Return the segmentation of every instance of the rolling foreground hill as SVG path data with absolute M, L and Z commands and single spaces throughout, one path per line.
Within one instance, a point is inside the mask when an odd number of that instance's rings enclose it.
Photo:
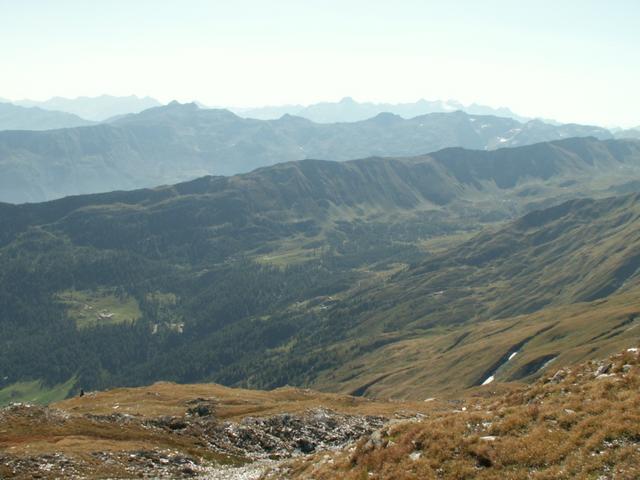
M 411 418 L 434 407 L 411 403 L 374 402 L 341 395 L 324 394 L 307 390 L 284 388 L 269 392 L 233 389 L 211 384 L 189 385 L 160 383 L 144 388 L 91 392 L 82 397 L 60 402 L 48 408 L 18 404 L 0 410 L 0 474 L 3 479 L 58 478 L 188 478 L 193 477 L 218 479 L 257 478 L 262 470 L 277 460 L 325 449 L 342 447 L 379 428 L 390 418 Z
M 500 395 L 491 394 L 491 387 L 478 388 L 474 394 L 446 412 L 436 411 L 417 421 L 396 423 L 361 439 L 354 448 L 327 455 L 324 451 L 275 469 L 265 478 L 316 479 L 320 480 L 373 478 L 401 480 L 408 479 L 532 479 L 577 479 L 600 478 L 633 479 L 640 477 L 640 398 L 637 392 L 640 387 L 640 364 L 637 346 L 616 354 L 606 360 L 592 361 L 576 367 L 561 368 L 532 385 Z
M 640 407 L 637 391 L 640 386 L 640 359 L 637 346 L 604 358 L 556 369 L 533 384 L 496 388 L 492 385 L 479 387 L 458 400 L 419 402 L 376 402 L 352 397 L 288 388 L 268 392 L 224 388 L 217 385 L 179 385 L 162 382 L 151 387 L 94 392 L 47 407 L 17 404 L 0 410 L 0 475 L 6 479 L 55 478 L 110 478 L 295 479 L 373 478 L 387 480 L 447 478 L 451 479 L 610 478 L 633 479 L 640 475 Z
M 407 120 L 393 114 L 381 114 L 368 120 L 352 123 L 318 124 L 298 117 L 284 116 L 277 120 L 266 121 L 243 119 L 225 110 L 203 110 L 192 104 L 172 103 L 96 126 L 41 132 L 0 132 L 0 166 L 3 172 L 0 182 L 0 201 L 15 203 L 41 201 L 70 195 L 139 188 L 179 182 L 209 174 L 230 175 L 277 163 L 308 158 L 342 160 L 374 156 L 412 156 L 454 146 L 476 149 L 492 149 L 574 137 L 593 136 L 603 139 L 611 138 L 610 132 L 601 128 L 576 125 L 552 126 L 536 120 L 523 124 L 511 119 L 487 116 L 470 115 L 460 112 L 431 114 Z
M 148 384 L 161 379 L 182 382 L 208 381 L 261 388 L 295 384 L 361 396 L 421 399 L 437 394 L 451 395 L 486 382 L 533 380 L 551 364 L 562 365 L 626 347 L 637 339 L 638 296 L 639 195 L 563 201 L 576 196 L 606 197 L 637 185 L 640 145 L 634 141 L 568 140 L 489 152 L 448 149 L 418 158 L 361 160 L 345 162 L 306 161 L 283 164 L 232 177 L 208 177 L 171 187 L 75 197 L 34 205 L 0 205 L 0 400 L 61 398 L 79 389 Z M 505 223 L 507 219 L 528 212 L 524 217 Z

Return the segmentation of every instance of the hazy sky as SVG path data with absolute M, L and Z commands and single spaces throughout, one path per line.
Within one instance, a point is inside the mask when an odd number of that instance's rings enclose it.
M 316 1 L 294 0 L 175 0 L 0 0 L 0 97 L 12 99 L 109 94 L 120 95 L 149 95 L 164 101 L 197 99 L 211 106 L 242 106 L 291 103 L 310 103 L 350 96 L 358 100 L 391 102 L 454 98 L 466 103 L 475 102 L 496 106 L 508 106 L 520 114 L 555 118 L 562 121 L 630 126 L 640 125 L 640 0 L 587 0 L 521 1 L 335 0 Z

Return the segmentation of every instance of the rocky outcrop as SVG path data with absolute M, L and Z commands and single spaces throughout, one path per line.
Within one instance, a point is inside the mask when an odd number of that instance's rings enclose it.
M 27 449 L 15 454 L 0 447 L 0 478 L 97 478 L 126 475 L 159 478 L 185 478 L 197 476 L 204 478 L 256 478 L 260 470 L 249 465 L 271 464 L 276 460 L 301 456 L 322 450 L 337 449 L 379 429 L 385 422 L 384 417 L 341 414 L 325 408 L 312 409 L 298 414 L 280 414 L 267 417 L 246 417 L 237 422 L 218 419 L 215 415 L 215 401 L 210 399 L 196 399 L 187 403 L 185 415 L 147 418 L 121 413 L 105 415 L 87 414 L 81 415 L 47 407 L 23 404 L 15 404 L 0 410 L 0 446 L 4 443 L 2 437 L 12 425 L 29 424 L 27 430 L 35 443 L 47 436 L 77 438 L 90 432 L 105 432 L 100 439 L 121 440 L 123 436 L 132 439 L 132 444 L 147 444 L 147 448 L 123 450 L 119 448 L 101 449 L 101 445 L 87 445 L 82 455 L 62 453 L 50 454 Z M 194 454 L 191 446 L 197 447 L 199 454 Z M 221 467 L 220 462 L 230 464 Z M 165 448 L 173 444 L 176 448 Z

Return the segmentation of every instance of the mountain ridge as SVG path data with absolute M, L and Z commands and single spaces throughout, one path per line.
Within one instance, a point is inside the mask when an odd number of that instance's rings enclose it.
M 41 380 L 57 385 L 77 378 L 91 388 L 150 383 L 159 379 L 183 382 L 209 381 L 257 388 L 293 384 L 367 396 L 388 396 L 390 391 L 413 398 L 437 392 L 469 388 L 485 377 L 529 379 L 541 370 L 541 359 L 578 360 L 590 347 L 601 351 L 635 338 L 620 333 L 634 325 L 639 279 L 634 272 L 640 240 L 636 229 L 640 200 L 636 194 L 611 198 L 612 190 L 634 178 L 640 158 L 639 142 L 585 138 L 487 152 L 450 149 L 421 157 L 400 159 L 374 158 L 344 162 L 309 160 L 275 165 L 232 177 L 205 177 L 181 184 L 142 190 L 71 197 L 40 204 L 0 205 L 0 357 L 8 383 Z M 455 381 L 442 382 L 454 361 L 461 366 Z M 502 359 L 517 347 L 519 356 L 504 368 Z M 568 200 L 577 196 L 595 196 L 601 199 Z M 520 221 L 504 222 L 537 209 Z
M 350 97 L 345 97 L 336 102 L 321 102 L 305 106 L 301 105 L 291 105 L 269 106 L 250 108 L 230 108 L 240 116 L 265 120 L 278 118 L 286 114 L 303 117 L 318 123 L 351 122 L 363 120 L 373 117 L 380 113 L 387 112 L 396 114 L 406 119 L 431 113 L 442 113 L 460 110 L 470 114 L 483 115 L 492 115 L 511 118 L 524 123 L 530 119 L 516 114 L 509 109 L 504 107 L 494 108 L 474 103 L 466 106 L 454 100 L 441 101 L 443 100 L 430 101 L 423 98 L 415 102 L 401 103 L 390 103 L 358 102 Z
M 148 108 L 160 105 L 160 102 L 148 96 L 143 97 L 139 97 L 135 95 L 125 96 L 116 96 L 103 94 L 95 97 L 83 96 L 74 98 L 54 97 L 44 101 L 37 101 L 26 99 L 14 101 L 15 105 L 27 107 L 37 107 L 47 110 L 56 110 L 73 114 L 91 121 L 98 122 L 105 121 L 114 116 L 131 113 L 138 112 Z
M 156 107 L 137 114 L 127 115 L 108 124 L 43 132 L 0 132 L 0 164 L 6 173 L 0 181 L 0 201 L 10 201 L 14 203 L 40 201 L 67 195 L 136 188 L 175 183 L 209 174 L 226 175 L 252 170 L 257 167 L 306 158 L 345 160 L 370 156 L 412 156 L 452 146 L 482 149 L 493 149 L 503 146 L 515 146 L 576 136 L 596 136 L 600 138 L 612 138 L 607 130 L 585 126 L 551 126 L 538 122 L 522 125 L 513 120 L 496 117 L 470 116 L 461 112 L 432 114 L 408 120 L 384 114 L 361 122 L 341 124 L 318 124 L 291 116 L 269 121 L 243 119 L 226 110 L 201 110 L 194 104 L 180 104 L 174 102 L 167 106 Z M 176 160 L 181 168 L 176 170 Z
M 73 114 L 60 111 L 51 110 L 47 110 L 37 107 L 27 107 L 19 106 L 6 102 L 0 102 L 0 131 L 9 130 L 49 130 L 92 125 L 95 123 Z

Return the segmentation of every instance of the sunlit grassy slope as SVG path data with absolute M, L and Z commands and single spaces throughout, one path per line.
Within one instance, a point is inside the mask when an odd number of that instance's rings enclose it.
M 328 455 L 322 454 L 294 462 L 288 470 L 281 469 L 268 478 L 281 478 L 326 480 L 340 478 L 347 480 L 370 478 L 379 480 L 468 479 L 595 479 L 599 478 L 640 479 L 640 395 L 640 357 L 636 348 L 622 350 L 611 357 L 566 368 L 556 367 L 544 378 L 533 384 L 495 395 L 492 386 L 483 387 L 445 412 L 435 412 L 416 422 L 399 423 L 383 429 L 374 436 L 362 439 L 354 449 Z
M 134 322 L 141 317 L 141 313 L 137 301 L 125 293 L 118 295 L 115 291 L 106 289 L 98 289 L 94 290 L 67 290 L 59 293 L 55 296 L 67 307 L 67 313 L 76 323 L 79 328 L 85 328 L 108 324 L 114 324 L 126 322 Z
M 332 371 L 322 375 L 314 385 L 316 388 L 360 394 L 379 398 L 410 399 L 418 400 L 434 396 L 454 397 L 471 387 L 482 384 L 490 375 L 495 377 L 494 383 L 530 381 L 559 366 L 605 356 L 620 349 L 632 346 L 640 341 L 640 288 L 601 300 L 544 309 L 539 312 L 496 320 L 431 329 L 427 334 L 414 334 L 360 356 Z
M 44 405 L 59 401 L 67 397 L 75 385 L 77 380 L 76 378 L 70 378 L 67 382 L 51 387 L 44 386 L 41 381 L 20 382 L 8 385 L 0 389 L 0 406 L 6 405 L 10 403 L 25 402 L 25 403 L 42 404 Z
M 418 265 L 345 299 L 327 315 L 336 319 L 358 319 L 342 341 L 330 346 L 334 356 L 343 360 L 334 370 L 325 372 L 313 384 L 318 387 L 365 395 L 416 398 L 478 385 L 492 375 L 496 380 L 529 380 L 549 365 L 569 363 L 608 353 L 640 338 L 639 266 L 640 238 L 640 197 L 633 195 L 600 200 L 578 200 L 528 215 L 506 227 L 479 235 Z

